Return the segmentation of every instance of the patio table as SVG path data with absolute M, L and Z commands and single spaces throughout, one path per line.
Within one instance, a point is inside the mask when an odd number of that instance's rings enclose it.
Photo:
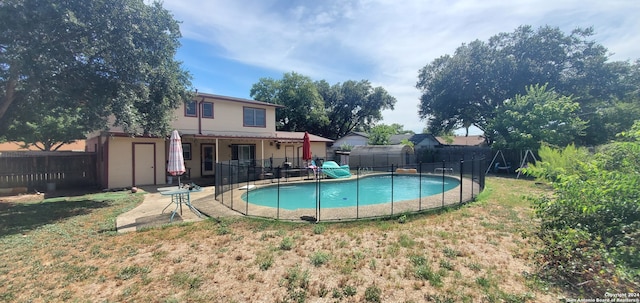
M 182 203 L 185 203 L 189 208 L 192 211 L 199 217 L 202 217 L 202 215 L 190 202 L 190 193 L 195 192 L 201 192 L 202 190 L 200 187 L 196 188 L 188 189 L 190 188 L 168 187 L 163 188 L 157 188 L 161 195 L 166 196 L 171 196 L 171 202 L 162 210 L 162 214 L 171 204 L 177 204 L 171 215 L 170 222 L 171 222 L 180 207 L 180 214 L 182 214 Z

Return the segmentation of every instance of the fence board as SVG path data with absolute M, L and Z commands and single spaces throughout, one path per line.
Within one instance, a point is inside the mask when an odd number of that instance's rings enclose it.
M 47 183 L 54 183 L 57 188 L 75 188 L 93 186 L 97 185 L 96 162 L 96 157 L 95 153 L 81 153 L 75 152 L 71 153 L 63 152 L 58 153 L 46 152 L 16 152 L 14 153 L 0 153 L 0 188 L 26 187 L 31 190 L 35 189 L 43 191 L 47 188 Z

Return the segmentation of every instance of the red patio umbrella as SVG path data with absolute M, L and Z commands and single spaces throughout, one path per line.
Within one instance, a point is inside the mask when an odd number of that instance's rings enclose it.
M 303 139 L 303 154 L 302 156 L 303 160 L 307 161 L 311 160 L 312 156 L 311 151 L 311 145 L 308 132 L 305 132 Z
M 186 171 L 184 163 L 183 152 L 181 143 L 181 139 L 177 130 L 174 130 L 171 136 L 169 148 L 169 156 L 167 168 L 168 173 L 173 176 L 178 176 L 178 185 L 180 185 L 180 176 Z

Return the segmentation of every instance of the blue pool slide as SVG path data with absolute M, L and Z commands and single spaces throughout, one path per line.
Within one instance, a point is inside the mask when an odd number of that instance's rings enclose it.
M 322 173 L 326 175 L 327 177 L 332 178 L 346 178 L 351 177 L 351 174 L 348 165 L 341 165 L 343 166 L 338 165 L 335 161 L 327 161 L 322 164 Z

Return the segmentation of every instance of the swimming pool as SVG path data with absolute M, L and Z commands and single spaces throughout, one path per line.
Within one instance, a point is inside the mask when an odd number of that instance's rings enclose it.
M 319 186 L 321 208 L 328 208 L 352 207 L 357 205 L 362 206 L 395 202 L 406 200 L 412 200 L 441 193 L 443 192 L 443 178 L 439 176 L 399 175 L 388 175 L 374 175 L 361 177 L 357 180 L 352 179 L 343 181 L 324 181 L 317 184 L 317 182 L 285 184 L 279 186 L 269 186 L 249 191 L 242 194 L 242 199 L 251 204 L 270 207 L 279 207 L 283 209 L 292 210 L 309 208 L 316 209 L 316 186 Z M 447 177 L 444 180 L 444 192 L 456 187 L 461 183 L 458 179 Z

